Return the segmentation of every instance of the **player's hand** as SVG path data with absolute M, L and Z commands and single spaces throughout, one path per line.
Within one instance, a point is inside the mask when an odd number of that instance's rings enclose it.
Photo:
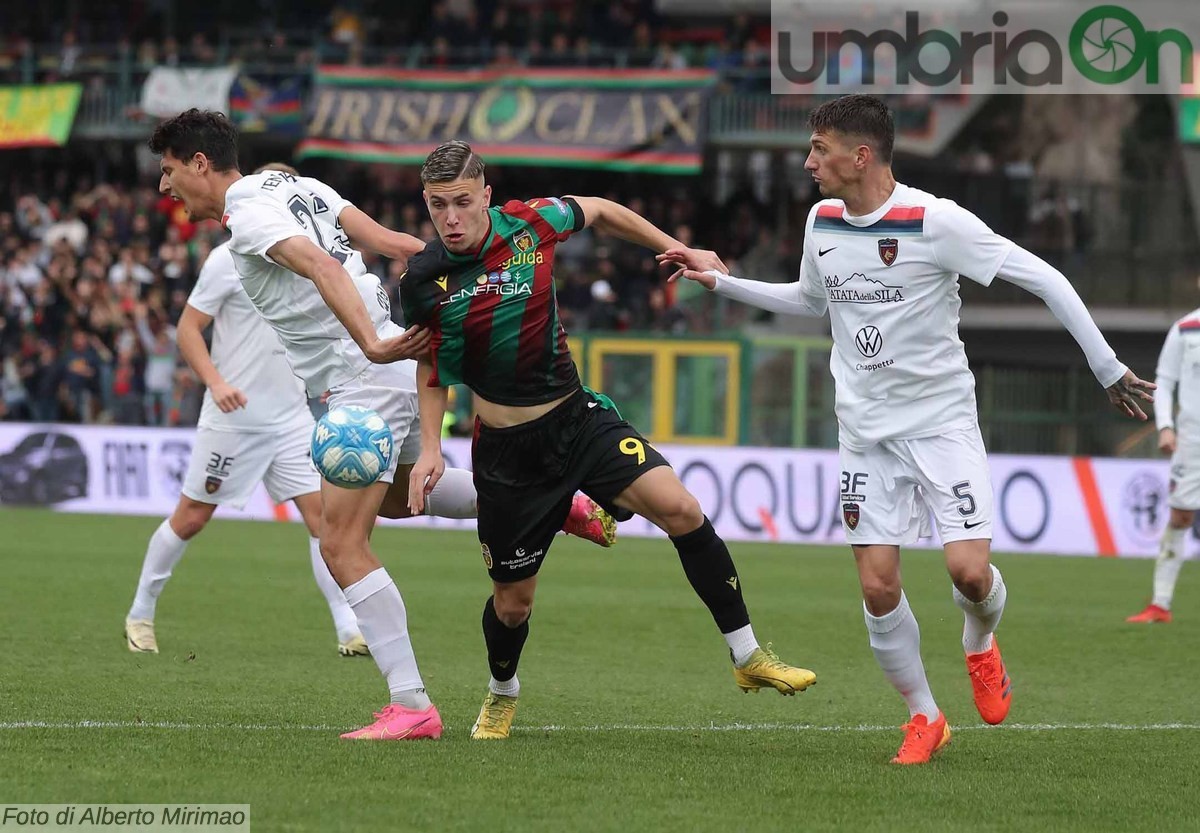
M 427 448 L 423 450 L 410 472 L 408 490 L 408 505 L 410 512 L 413 516 L 421 515 L 424 511 L 427 497 L 441 478 L 445 470 L 445 463 L 440 449 Z
M 700 272 L 690 269 L 684 268 L 680 268 L 667 280 L 672 283 L 681 277 L 699 284 L 709 291 L 715 290 L 717 279 L 717 274 L 716 270 L 712 271 Z
M 1138 378 L 1132 371 L 1127 370 L 1124 376 L 1113 385 L 1106 389 L 1109 400 L 1120 410 L 1128 416 L 1142 420 L 1146 420 L 1147 416 L 1138 403 L 1138 399 L 1148 402 L 1153 402 L 1153 392 L 1156 388 L 1156 384 Z
M 246 406 L 248 399 L 242 391 L 223 381 L 217 383 L 210 387 L 210 393 L 218 408 L 225 414 Z
M 419 325 L 414 325 L 399 335 L 391 338 L 378 340 L 364 349 L 364 354 L 372 363 L 383 364 L 417 358 L 425 353 L 429 346 L 432 336 L 431 331 Z
M 656 260 L 662 265 L 670 264 L 678 268 L 668 279 L 669 283 L 677 280 L 681 277 L 696 281 L 705 286 L 705 280 L 687 275 L 688 271 L 699 274 L 712 270 L 725 274 L 729 273 L 728 268 L 714 251 L 690 248 L 670 249 L 663 253 L 656 256 Z M 715 287 L 715 279 L 711 279 L 712 283 Z
M 1177 443 L 1176 431 L 1170 427 L 1161 429 L 1159 433 L 1158 446 L 1159 450 L 1165 455 L 1170 456 L 1176 451 Z

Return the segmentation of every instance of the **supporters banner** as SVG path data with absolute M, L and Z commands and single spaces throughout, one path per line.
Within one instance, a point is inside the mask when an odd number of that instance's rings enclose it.
M 237 67 L 190 69 L 166 67 L 155 67 L 149 74 L 142 88 L 141 108 L 147 114 L 159 117 L 169 117 L 193 107 L 227 113 L 229 108 L 230 89 L 238 73 Z
M 1168 516 L 1168 465 L 1167 461 L 1004 455 L 990 456 L 995 501 L 993 540 L 996 551 L 1070 555 L 1154 557 Z M 0 504 L 46 505 L 60 511 L 167 516 L 176 504 L 192 451 L 194 429 L 0 423 Z M 728 540 L 831 545 L 844 545 L 838 454 L 833 450 L 660 446 L 688 488 L 697 496 L 719 533 Z M 219 508 L 218 517 L 268 520 L 299 520 L 292 505 L 276 507 L 260 485 L 243 511 Z M 456 438 L 443 443 L 447 467 L 470 468 L 470 441 Z M 474 530 L 474 521 L 420 518 L 383 524 Z M 639 517 L 620 526 L 622 536 L 661 537 L 661 533 Z M 1200 549 L 1194 533 L 1187 544 L 1190 554 Z M 937 546 L 935 539 L 921 545 Z
M 461 71 L 371 69 L 352 67 L 325 68 L 318 72 L 308 137 L 299 147 L 298 156 L 321 156 L 401 163 L 419 163 L 441 142 L 455 138 L 467 140 L 486 160 L 526 165 L 581 167 L 683 174 L 699 172 L 706 128 L 705 104 L 716 75 L 706 70 L 541 69 Z
M 9 148 L 60 146 L 65 144 L 72 128 L 81 95 L 81 85 L 76 83 L 10 86 L 0 86 L 0 149 Z
M 276 79 L 258 79 L 243 74 L 235 80 L 230 91 L 229 115 L 243 133 L 268 132 L 278 135 L 299 136 L 303 130 L 302 83 L 300 78 Z

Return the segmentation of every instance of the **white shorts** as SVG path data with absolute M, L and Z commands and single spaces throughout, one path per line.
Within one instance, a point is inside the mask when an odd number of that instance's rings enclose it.
M 315 422 L 306 408 L 293 423 L 277 430 L 261 433 L 221 431 L 204 428 L 198 430 L 182 492 L 188 497 L 202 503 L 243 508 L 261 480 L 274 502 L 282 503 L 299 496 L 320 491 L 320 477 L 310 460 L 311 437 Z
M 420 454 L 420 426 L 417 395 L 412 372 L 395 364 L 373 364 L 357 377 L 344 384 L 331 389 L 327 404 L 330 409 L 341 406 L 354 405 L 374 409 L 385 421 L 392 431 L 394 452 L 389 469 L 379 478 L 380 482 L 392 483 L 398 465 L 408 465 L 416 462 Z
M 907 545 L 929 535 L 929 515 L 934 519 L 942 542 L 992 538 L 993 492 L 985 448 L 977 425 L 966 429 L 951 430 L 939 436 L 909 440 L 887 440 L 863 451 L 840 447 L 842 521 L 849 544 Z
M 1168 504 L 1171 508 L 1189 511 L 1200 510 L 1200 455 L 1193 451 L 1185 452 L 1177 448 L 1171 459 Z

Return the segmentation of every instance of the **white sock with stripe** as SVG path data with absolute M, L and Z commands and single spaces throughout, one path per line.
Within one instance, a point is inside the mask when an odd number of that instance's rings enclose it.
M 911 716 L 923 713 L 931 723 L 937 717 L 939 711 L 929 686 L 920 653 L 920 630 L 902 590 L 899 605 L 892 611 L 879 617 L 874 616 L 863 606 L 864 616 L 869 634 L 871 648 L 880 666 L 888 680 L 904 698 Z

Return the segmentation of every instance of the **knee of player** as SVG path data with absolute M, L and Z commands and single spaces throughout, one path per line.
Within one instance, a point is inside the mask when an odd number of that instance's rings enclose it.
M 327 564 L 333 564 L 351 557 L 355 548 L 352 541 L 348 537 L 326 529 L 324 534 L 320 539 L 320 548 L 321 554 Z
M 971 599 L 978 599 L 985 595 L 990 587 L 992 577 L 990 563 L 984 559 L 956 565 L 950 570 L 952 582 L 964 595 Z
M 519 627 L 530 618 L 532 607 L 532 601 L 522 599 L 502 600 L 497 598 L 495 604 L 497 617 L 505 627 L 512 629 Z
M 674 536 L 684 535 L 697 529 L 704 523 L 704 517 L 703 510 L 698 501 L 690 492 L 680 489 L 679 494 L 675 495 L 668 499 L 668 503 L 663 509 L 662 522 L 668 534 Z
M 176 512 L 170 523 L 172 529 L 179 538 L 185 541 L 189 540 L 198 534 L 206 525 L 211 514 L 202 508 L 188 508 Z
M 860 577 L 863 599 L 869 612 L 874 616 L 881 616 L 894 610 L 899 603 L 901 595 L 901 582 L 898 574 L 890 575 L 873 574 Z
M 1187 529 L 1191 527 L 1195 516 L 1195 512 L 1188 510 L 1172 509 L 1170 513 L 1169 526 L 1174 529 Z

